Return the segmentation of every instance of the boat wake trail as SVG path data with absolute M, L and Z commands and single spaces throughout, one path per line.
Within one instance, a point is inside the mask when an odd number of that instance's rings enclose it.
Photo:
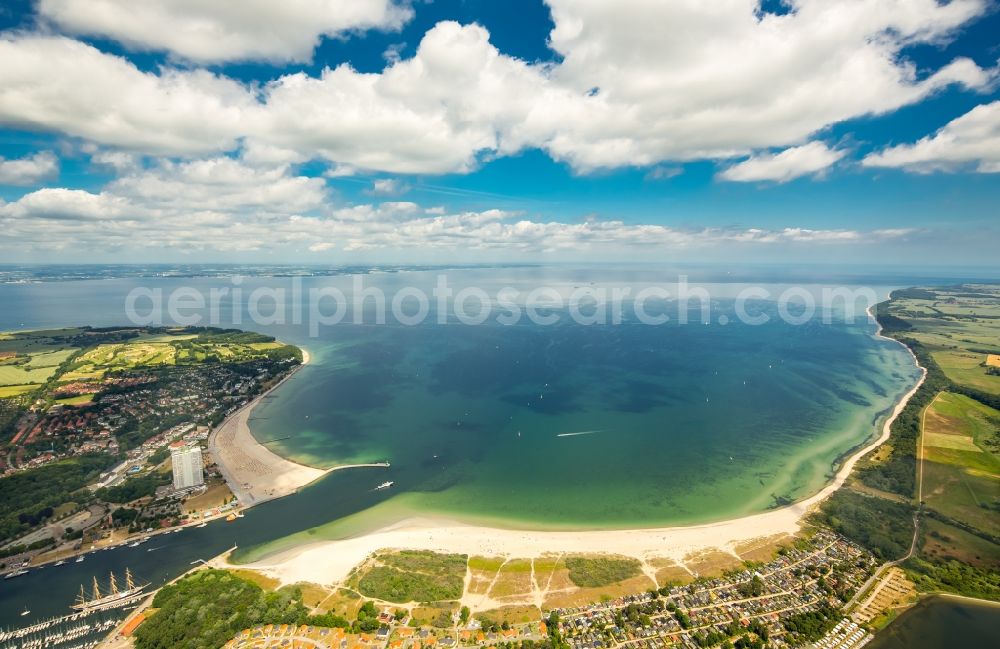
M 555 437 L 568 437 L 594 434 L 604 432 L 603 428 L 602 430 L 593 430 L 585 431 L 558 433 Z

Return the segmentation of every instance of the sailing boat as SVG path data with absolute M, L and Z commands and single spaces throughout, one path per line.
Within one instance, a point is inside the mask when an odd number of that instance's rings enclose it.
M 140 594 L 148 587 L 150 583 L 136 584 L 130 571 L 127 567 L 125 573 L 126 582 L 124 591 L 119 589 L 115 574 L 110 572 L 109 585 L 109 592 L 102 594 L 96 577 L 93 578 L 92 587 L 92 597 L 88 600 L 82 584 L 75 603 L 70 607 L 76 611 L 86 612 L 114 607 L 117 603 Z
M 19 614 L 23 617 L 24 617 L 30 614 L 30 611 L 26 606 L 23 611 Z

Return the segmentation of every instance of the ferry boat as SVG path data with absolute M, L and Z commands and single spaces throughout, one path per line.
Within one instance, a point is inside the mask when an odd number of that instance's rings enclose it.
M 125 573 L 125 589 L 119 589 L 114 572 L 110 572 L 108 592 L 102 594 L 96 577 L 93 578 L 92 587 L 92 597 L 88 600 L 82 584 L 75 603 L 70 608 L 75 611 L 87 613 L 94 611 L 115 608 L 119 604 L 143 594 L 149 583 L 136 584 L 130 571 L 127 567 Z
M 387 482 L 382 483 L 375 488 L 377 490 L 381 490 L 389 488 L 395 483 L 391 481 L 387 481 Z

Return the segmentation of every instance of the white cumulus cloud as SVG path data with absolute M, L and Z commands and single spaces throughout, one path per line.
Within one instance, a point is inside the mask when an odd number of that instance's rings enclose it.
M 13 202 L 0 206 L 0 216 L 13 218 L 23 223 L 37 220 L 74 221 L 110 221 L 138 216 L 139 210 L 130 205 L 127 199 L 103 192 L 96 194 L 84 190 L 61 188 L 43 188 L 30 193 Z M 38 228 L 38 234 L 43 236 L 49 226 Z
M 166 51 L 191 61 L 216 62 L 243 60 L 309 61 L 320 37 L 375 28 L 393 30 L 400 28 L 413 14 L 410 8 L 393 0 L 241 0 L 234 2 L 209 0 L 41 0 L 37 7 L 41 16 L 66 32 L 111 38 L 136 49 Z
M 53 177 L 58 174 L 59 164 L 57 157 L 51 152 L 40 152 L 23 158 L 7 159 L 0 157 L 0 185 L 14 185 L 18 186 L 31 185 Z
M 17 128 L 60 132 L 102 144 L 156 154 L 196 154 L 231 149 L 244 132 L 253 128 L 250 122 L 259 107 L 252 93 L 242 84 L 203 70 L 185 71 L 167 68 L 155 73 L 139 71 L 129 60 L 104 53 L 89 45 L 65 37 L 0 35 L 0 123 Z
M 436 174 L 473 171 L 484 160 L 538 147 L 583 174 L 599 169 L 701 159 L 730 159 L 772 149 L 800 147 L 829 125 L 862 116 L 886 113 L 921 100 L 947 86 L 986 88 L 996 74 L 960 57 L 936 69 L 918 70 L 903 50 L 914 43 L 941 41 L 985 11 L 985 0 L 794 0 L 787 15 L 761 14 L 758 0 L 718 0 L 711 2 L 660 2 L 652 0 L 548 0 L 555 26 L 549 37 L 559 62 L 527 62 L 496 50 L 483 27 L 442 21 L 425 34 L 412 58 L 390 61 L 381 73 L 362 73 L 345 64 L 313 75 L 299 71 L 251 86 L 208 71 L 167 66 L 155 71 L 140 70 L 128 61 L 64 37 L 10 34 L 0 37 L 0 125 L 59 132 L 135 152 L 197 156 L 247 148 L 247 160 L 265 162 L 327 161 L 333 169 Z M 215 16 L 237 11 L 224 3 L 150 1 L 130 4 L 126 15 L 170 7 L 170 15 Z M 288 5 L 254 1 L 246 19 L 257 24 L 261 8 Z
M 368 193 L 374 196 L 396 196 L 405 193 L 409 190 L 409 185 L 400 179 L 396 178 L 388 178 L 384 179 L 378 179 L 374 180 L 371 188 Z
M 866 156 L 861 164 L 871 167 L 897 167 L 920 173 L 955 169 L 970 166 L 980 173 L 1000 173 L 1000 100 L 977 106 L 977 107 L 950 122 L 937 132 L 914 143 L 895 146 Z
M 938 69 L 921 72 L 901 54 L 903 48 L 916 42 L 938 41 L 986 10 L 982 0 L 956 0 L 943 5 L 936 0 L 793 0 L 786 15 L 761 14 L 758 0 L 715 0 L 711 2 L 549 0 L 555 25 L 549 41 L 564 59 L 548 75 L 560 87 L 588 93 L 588 99 L 568 106 L 546 106 L 559 121 L 545 145 L 555 158 L 567 160 L 580 170 L 673 160 L 734 157 L 755 150 L 799 145 L 825 126 L 864 115 L 881 114 L 918 101 L 950 83 L 982 88 L 991 77 L 970 60 L 959 58 Z
M 265 87 L 265 123 L 255 137 L 348 167 L 403 173 L 471 172 L 480 152 L 517 151 L 527 143 L 544 139 L 544 133 L 531 128 L 531 114 L 546 93 L 547 81 L 541 69 L 500 53 L 489 41 L 489 33 L 480 26 L 441 22 L 426 33 L 413 58 L 393 63 L 382 74 L 360 73 L 345 64 L 314 77 L 301 73 L 283 76 Z
M 233 212 L 241 210 L 252 210 L 256 212 L 278 212 L 286 214 L 309 211 L 322 206 L 326 199 L 326 183 L 321 178 L 291 175 L 288 165 L 257 167 L 226 157 L 178 162 L 164 161 L 155 168 L 124 176 L 110 182 L 106 189 L 113 194 L 152 208 L 186 211 L 205 210 L 216 212 Z
M 755 155 L 744 161 L 729 167 L 719 173 L 718 177 L 724 180 L 741 182 L 772 181 L 782 183 L 804 176 L 822 173 L 845 155 L 846 151 L 831 149 L 821 142 L 811 142 L 801 146 L 788 148 L 776 154 L 761 154 Z
M 293 255 L 374 250 L 467 252 L 495 250 L 513 254 L 570 251 L 659 254 L 727 246 L 862 245 L 906 236 L 909 230 L 864 232 L 842 229 L 680 228 L 663 225 L 636 224 L 617 219 L 568 222 L 498 209 L 455 211 L 402 200 L 340 205 L 326 189 L 324 179 L 297 176 L 289 166 L 251 165 L 233 158 L 209 158 L 180 162 L 162 162 L 148 169 L 132 171 L 95 192 L 65 188 L 46 188 L 30 192 L 13 202 L 0 204 L 0 228 L 5 234 L 0 249 L 35 250 L 67 249 L 113 251 L 211 250 L 220 252 L 267 251 Z

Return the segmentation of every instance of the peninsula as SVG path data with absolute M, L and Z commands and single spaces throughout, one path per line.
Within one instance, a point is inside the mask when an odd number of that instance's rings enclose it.
M 48 330 L 0 333 L 0 438 L 4 451 L 0 456 L 0 501 L 0 564 L 16 572 L 31 563 L 64 560 L 80 551 L 126 542 L 129 538 L 226 514 L 238 506 L 211 460 L 202 467 L 201 453 L 193 454 L 198 478 L 189 485 L 171 485 L 171 447 L 200 448 L 214 426 L 240 412 L 260 394 L 281 383 L 300 364 L 303 352 L 272 337 L 230 329 L 170 327 L 82 327 Z

